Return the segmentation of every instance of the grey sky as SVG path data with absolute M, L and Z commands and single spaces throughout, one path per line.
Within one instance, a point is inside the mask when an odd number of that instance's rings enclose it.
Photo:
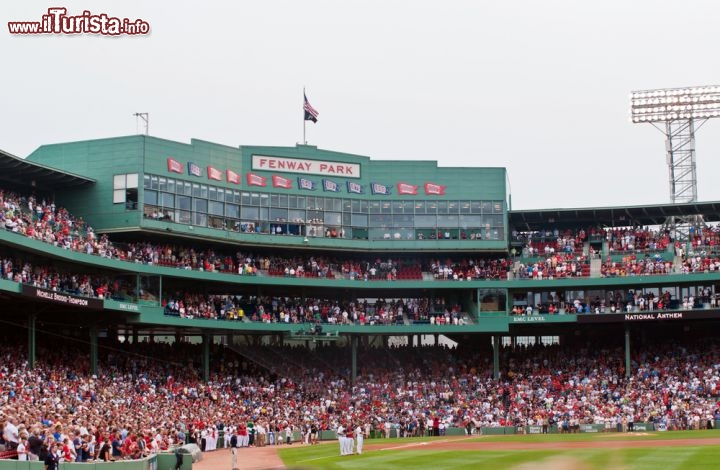
M 293 145 L 302 139 L 302 86 L 320 114 L 318 124 L 308 123 L 308 142 L 321 148 L 365 155 L 375 159 L 437 160 L 441 166 L 507 166 L 514 209 L 666 203 L 670 200 L 662 134 L 648 125 L 632 125 L 628 119 L 630 90 L 699 85 L 719 85 L 720 4 L 716 1 L 443 1 L 248 1 L 226 2 L 172 1 L 29 1 L 0 3 L 3 24 L 0 42 L 3 60 L 0 124 L 0 148 L 23 157 L 41 144 L 136 134 L 135 112 L 150 112 L 150 134 L 187 143 L 193 137 L 228 145 Z M 9 34 L 6 21 L 38 21 L 50 6 L 67 6 L 69 14 L 91 13 L 146 20 L 152 28 L 149 36 L 18 36 Z M 699 200 L 720 200 L 720 186 L 714 182 L 720 170 L 720 119 L 708 122 L 697 134 Z

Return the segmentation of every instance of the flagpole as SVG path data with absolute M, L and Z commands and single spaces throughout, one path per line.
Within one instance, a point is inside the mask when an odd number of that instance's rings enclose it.
M 306 133 L 306 121 L 304 111 L 305 88 L 306 87 L 303 87 L 303 114 L 302 112 L 303 120 L 303 144 L 307 146 Z

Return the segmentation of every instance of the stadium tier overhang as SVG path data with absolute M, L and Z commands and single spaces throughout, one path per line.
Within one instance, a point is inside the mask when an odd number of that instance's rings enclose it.
M 9 184 L 15 186 L 19 185 L 48 190 L 63 188 L 79 187 L 96 183 L 94 179 L 89 178 L 65 171 L 56 169 L 40 164 L 28 161 L 4 151 L 0 150 L 0 184 L 5 185 Z
M 537 231 L 547 229 L 551 227 L 566 228 L 589 227 L 611 227 L 663 225 L 670 217 L 684 217 L 702 215 L 704 222 L 715 222 L 720 221 L 720 201 L 711 202 L 617 207 L 578 208 L 566 209 L 549 209 L 510 211 L 508 214 L 510 227 L 516 230 L 525 231 Z

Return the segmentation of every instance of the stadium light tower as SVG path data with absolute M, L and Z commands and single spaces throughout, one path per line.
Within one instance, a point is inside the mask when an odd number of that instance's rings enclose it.
M 691 87 L 635 91 L 631 92 L 631 119 L 633 123 L 650 123 L 666 136 L 666 159 L 669 171 L 670 195 L 672 203 L 688 203 L 697 201 L 697 181 L 695 147 L 695 134 L 709 119 L 720 117 L 720 86 L 704 86 L 700 87 Z M 696 218 L 694 220 L 670 221 L 677 235 L 686 235 L 689 225 L 703 223 Z

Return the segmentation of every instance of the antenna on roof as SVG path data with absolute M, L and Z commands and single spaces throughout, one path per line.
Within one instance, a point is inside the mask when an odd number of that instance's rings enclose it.
M 149 113 L 145 112 L 146 113 L 133 113 L 136 118 L 136 131 L 139 135 L 140 131 L 140 125 L 141 119 L 144 123 L 144 133 L 145 135 L 149 135 Z

